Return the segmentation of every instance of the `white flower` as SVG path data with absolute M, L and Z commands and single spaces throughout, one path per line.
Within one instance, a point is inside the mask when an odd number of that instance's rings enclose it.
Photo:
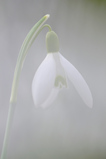
M 49 106 L 56 98 L 59 92 L 63 87 L 67 88 L 68 86 L 67 79 L 69 79 L 72 83 L 85 103 L 87 105 L 90 107 L 92 107 L 93 101 L 91 93 L 89 88 L 87 84 L 82 76 L 75 67 L 58 52 L 54 53 L 53 51 L 53 53 L 49 53 L 39 67 L 34 77 L 32 84 L 32 94 L 34 102 L 34 103 L 37 107 L 41 106 L 40 107 L 44 108 Z

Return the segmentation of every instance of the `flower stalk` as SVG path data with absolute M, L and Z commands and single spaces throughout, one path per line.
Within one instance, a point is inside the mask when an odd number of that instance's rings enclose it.
M 17 92 L 19 80 L 20 75 L 21 71 L 22 68 L 28 51 L 31 46 L 38 35 L 42 30 L 44 27 L 48 27 L 49 29 L 49 31 L 51 31 L 51 27 L 47 24 L 43 25 L 49 17 L 51 15 L 46 15 L 38 21 L 29 32 L 26 37 L 24 41 L 20 50 L 16 65 L 14 74 L 12 86 L 10 100 L 10 104 L 8 114 L 6 128 L 4 138 L 2 150 L 1 157 L 1 159 L 6 159 L 7 157 L 7 151 L 9 139 L 11 129 L 12 125 L 13 119 L 15 108 L 16 103 L 17 99 Z
M 17 98 L 17 91 L 19 79 L 22 67 L 26 56 L 29 49 L 33 43 L 35 39 L 41 31 L 42 29 L 41 27 L 49 17 L 49 15 L 45 15 L 40 21 L 38 21 L 30 31 L 26 37 L 24 41 L 20 50 L 19 55 L 17 61 L 15 70 L 14 75 L 12 87 L 10 101 L 10 103 L 12 103 L 16 102 Z M 50 26 L 48 25 L 44 25 L 44 27 L 43 28 L 47 26 L 48 26 L 48 27 L 50 31 Z

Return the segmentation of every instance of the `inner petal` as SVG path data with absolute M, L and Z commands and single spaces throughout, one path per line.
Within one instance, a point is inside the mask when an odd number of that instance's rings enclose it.
M 67 89 L 67 80 L 65 72 L 63 66 L 62 66 L 60 61 L 60 57 L 59 53 L 54 53 L 53 56 L 55 60 L 56 66 L 56 76 L 54 84 L 55 87 L 61 88 L 66 87 Z

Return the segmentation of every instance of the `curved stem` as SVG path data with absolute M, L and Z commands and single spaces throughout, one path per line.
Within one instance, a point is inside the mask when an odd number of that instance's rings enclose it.
M 30 48 L 37 37 L 42 30 L 46 27 L 48 27 L 49 31 L 52 31 L 52 29 L 50 25 L 46 24 L 42 26 L 33 37 L 29 44 L 28 45 L 24 54 L 23 58 L 25 59 L 26 54 Z
M 47 15 L 45 16 L 39 21 L 38 21 L 30 31 L 26 37 L 24 41 L 20 50 L 19 55 L 17 61 L 15 70 L 14 75 L 12 87 L 10 101 L 10 103 L 16 102 L 17 96 L 17 90 L 18 86 L 19 78 L 23 64 L 28 50 L 34 41 L 37 36 L 39 31 L 41 27 L 48 18 L 49 16 Z
M 49 31 L 52 31 L 52 29 L 50 25 L 46 24 L 42 26 L 42 30 L 44 27 L 48 27 Z
M 16 65 L 14 75 L 12 86 L 10 101 L 10 105 L 8 115 L 6 127 L 4 138 L 2 151 L 1 155 L 1 159 L 6 159 L 8 143 L 9 139 L 10 133 L 11 128 L 13 119 L 16 102 L 17 96 L 17 92 L 19 80 L 20 75 L 23 64 L 25 60 L 25 58 L 29 49 L 36 38 L 41 31 L 44 27 L 48 27 L 49 29 L 49 31 L 51 31 L 51 27 L 50 26 L 46 24 L 47 25 L 42 26 L 49 17 L 49 15 L 45 15 L 42 19 L 37 22 L 27 35 L 24 41 L 20 50 Z

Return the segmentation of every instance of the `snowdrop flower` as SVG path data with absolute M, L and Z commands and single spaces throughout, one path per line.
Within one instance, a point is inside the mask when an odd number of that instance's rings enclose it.
M 35 74 L 32 84 L 32 94 L 34 102 L 37 108 L 38 107 L 46 108 L 47 107 L 55 100 L 60 90 L 62 90 L 62 88 L 67 88 L 68 86 L 67 78 L 68 79 L 72 82 L 72 83 L 85 103 L 87 105 L 90 107 L 92 107 L 93 102 L 91 93 L 89 88 L 87 84 L 82 76 L 74 66 L 59 53 L 59 43 L 58 38 L 55 32 L 51 31 L 47 33 L 46 38 L 46 42 L 48 54 L 47 55 L 39 67 L 36 73 Z

